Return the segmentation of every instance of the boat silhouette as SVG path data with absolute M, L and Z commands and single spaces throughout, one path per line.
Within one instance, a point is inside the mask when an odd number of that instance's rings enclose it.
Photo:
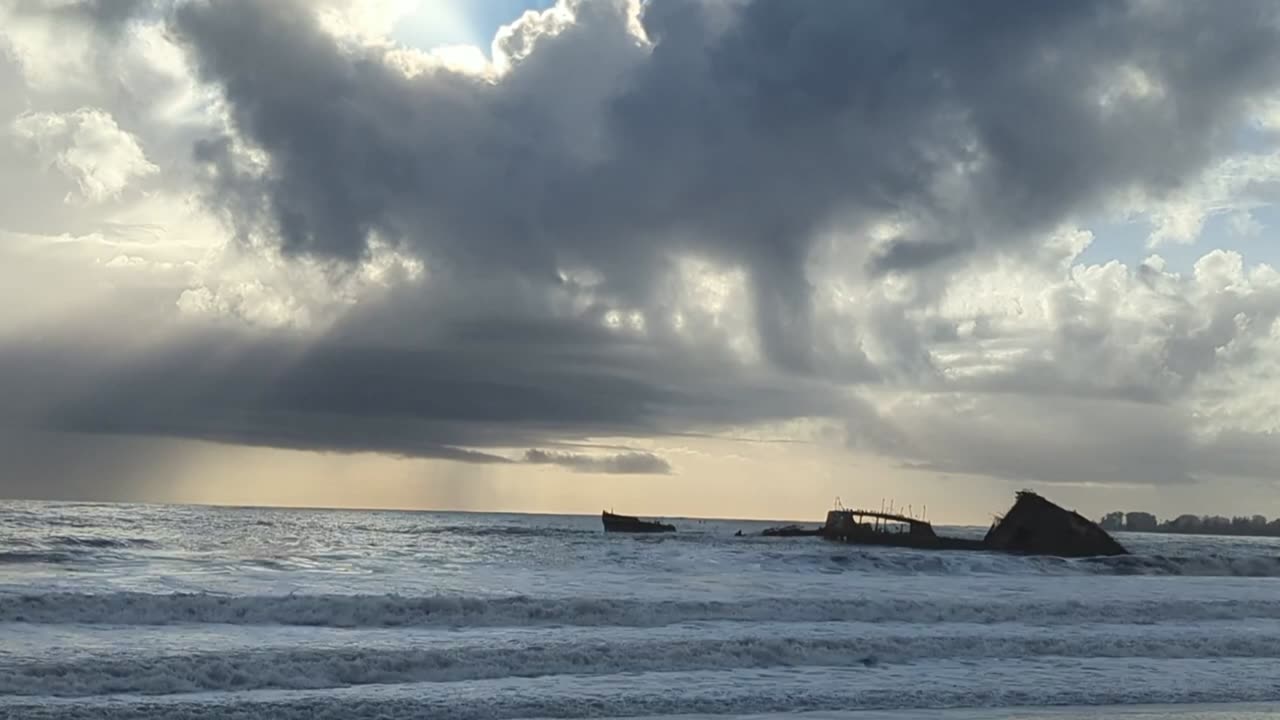
M 675 532 L 676 528 L 672 525 L 653 521 L 642 520 L 636 517 L 616 514 L 606 511 L 602 511 L 602 521 L 606 532 L 646 533 L 669 532 Z

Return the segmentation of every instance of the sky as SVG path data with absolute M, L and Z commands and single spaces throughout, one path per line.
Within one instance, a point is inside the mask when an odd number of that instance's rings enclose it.
M 410 508 L 820 519 L 832 504 L 908 506 L 942 522 L 985 524 L 1025 487 L 1096 517 L 1112 509 L 1280 516 L 1280 9 L 1274 3 L 1140 0 L 819 1 L 735 0 L 0 0 L 0 496 L 47 499 Z

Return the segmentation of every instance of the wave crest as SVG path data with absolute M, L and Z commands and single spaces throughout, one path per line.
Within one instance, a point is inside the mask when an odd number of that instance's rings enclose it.
M 1086 603 L 1070 600 L 1026 602 L 919 600 L 900 598 L 860 598 L 809 601 L 790 598 L 766 598 L 738 601 L 649 601 L 636 599 L 427 596 L 367 595 L 224 596 L 205 594 L 153 594 L 122 592 L 106 594 L 53 593 L 36 595 L 0 595 L 0 621 L 39 624 L 96 624 L 129 625 L 212 624 L 308 626 L 346 628 L 375 627 L 512 627 L 549 625 L 655 627 L 687 622 L 720 621 L 972 623 L 985 624 L 1027 621 L 1053 625 L 1094 621 L 1102 613 L 1112 622 L 1150 623 L 1163 621 L 1280 618 L 1280 600 L 1202 601 L 1164 600 Z

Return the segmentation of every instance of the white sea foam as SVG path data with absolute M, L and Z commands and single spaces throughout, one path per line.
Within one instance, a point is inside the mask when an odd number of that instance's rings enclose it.
M 0 715 L 33 720 L 142 720 L 182 718 L 186 720 L 358 720 L 447 717 L 451 720 L 513 720 L 517 718 L 583 718 L 703 714 L 717 717 L 845 709 L 995 708 L 1036 705 L 1116 705 L 1146 703 L 1264 702 L 1275 698 L 1275 661 L 1271 659 L 1240 659 L 1230 682 L 1224 682 L 1218 661 L 1046 658 L 1022 663 L 978 663 L 962 660 L 933 660 L 872 668 L 824 667 L 558 676 L 553 683 L 541 677 L 291 691 L 273 690 L 157 696 L 116 696 L 100 699 L 35 699 L 0 696 Z M 1027 714 L 987 710 L 981 717 L 1023 717 Z M 1081 714 L 1094 720 L 1108 716 L 1103 712 Z
M 339 627 L 492 627 L 533 625 L 660 626 L 692 621 L 907 622 L 926 624 L 943 622 L 994 623 L 1032 621 L 1047 624 L 1072 624 L 1106 618 L 1114 622 L 1149 623 L 1162 621 L 1280 618 L 1280 598 L 1216 601 L 1165 599 L 1089 603 L 1076 600 L 956 600 L 943 597 L 922 599 L 852 597 L 843 599 L 763 598 L 740 601 L 653 601 L 621 598 L 429 597 L 322 595 L 258 596 L 227 596 L 207 594 L 150 594 L 128 592 L 108 594 L 53 593 L 38 595 L 0 595 L 0 622 L 135 625 L 210 623 L 245 625 L 289 625 Z
M 457 645 L 438 648 L 286 650 L 86 658 L 68 662 L 0 662 L 0 695 L 89 696 L 120 693 L 165 694 L 205 691 L 330 688 L 352 685 L 471 681 L 502 678 L 785 667 L 873 667 L 930 660 L 1014 660 L 1037 657 L 1179 659 L 1210 658 L 1280 658 L 1280 636 L 1249 631 L 1198 633 L 1194 628 L 1180 627 L 1173 632 L 1139 635 L 1091 631 L 1073 633 L 984 630 L 935 634 L 927 632 L 866 637 L 842 636 L 837 629 L 831 638 L 750 637 L 626 642 L 602 641 L 552 642 L 501 647 Z
M 465 720 L 632 715 L 782 713 L 855 707 L 909 708 L 1102 703 L 1280 700 L 1275 670 L 1280 660 L 1280 540 L 1138 536 L 1123 538 L 1133 556 L 1071 560 L 978 553 L 934 553 L 837 545 L 814 539 L 734 538 L 741 522 L 690 523 L 672 538 L 605 536 L 595 518 L 0 503 L 0 718 L 324 718 L 447 717 Z

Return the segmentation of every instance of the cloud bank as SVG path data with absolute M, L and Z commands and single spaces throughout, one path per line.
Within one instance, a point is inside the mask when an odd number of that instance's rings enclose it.
M 418 50 L 373 34 L 336 31 L 327 12 L 343 2 L 196 1 L 11 5 L 8 78 L 31 98 L 77 109 L 14 109 L 9 149 L 41 167 L 38 198 L 5 230 L 78 239 L 105 226 L 119 283 L 105 290 L 133 319 L 86 320 L 96 331 L 6 335 L 0 379 L 20 399 L 10 421 L 78 432 L 173 436 L 316 450 L 369 451 L 474 462 L 521 461 L 587 472 L 668 474 L 673 468 L 656 454 L 599 456 L 533 449 L 567 441 L 716 434 L 808 417 L 839 428 L 845 446 L 930 472 L 1052 482 L 1184 484 L 1218 476 L 1270 478 L 1280 469 L 1274 369 L 1280 354 L 1280 273 L 1231 249 L 1208 249 L 1185 269 L 1161 259 L 1095 260 L 1096 227 L 1133 217 L 1150 224 L 1153 245 L 1195 236 L 1220 205 L 1243 217 L 1277 197 L 1276 139 L 1265 123 L 1280 86 L 1280 21 L 1273 3 L 1123 2 L 986 0 L 957 7 L 922 2 L 563 2 L 500 29 L 488 53 Z M 191 212 L 214 239 L 186 264 L 161 255 L 177 233 L 137 249 L 140 210 L 163 201 L 168 218 Z M 89 65 L 80 87 L 53 87 L 45 70 L 76 55 L 114 58 L 100 73 L 124 80 L 93 91 Z M 39 54 L 39 33 L 74 27 L 84 42 L 60 58 Z M 164 337 L 129 342 L 143 317 Z M 146 97 L 165 99 L 165 112 L 139 112 Z
M 523 461 L 530 464 L 553 465 L 564 467 L 579 472 L 617 474 L 668 474 L 672 472 L 672 467 L 666 460 L 651 453 L 643 452 L 632 452 L 620 453 L 603 457 L 596 457 L 574 453 L 529 449 L 524 456 Z

